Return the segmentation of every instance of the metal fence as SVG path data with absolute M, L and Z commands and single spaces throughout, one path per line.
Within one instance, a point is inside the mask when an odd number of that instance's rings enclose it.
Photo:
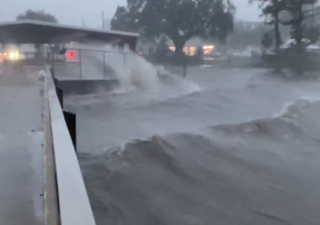
M 134 54 L 133 52 L 124 52 L 112 51 L 100 50 L 78 49 L 68 49 L 67 55 L 55 55 L 54 59 L 51 60 L 52 67 L 54 68 L 56 78 L 61 79 L 110 79 L 114 78 L 117 72 L 123 72 L 120 70 L 128 69 L 132 66 Z M 72 56 L 68 57 L 68 53 L 72 52 Z
M 66 54 L 53 53 L 48 50 L 44 52 L 26 52 L 20 53 L 22 60 L 18 64 L 25 68 L 29 67 L 38 66 L 50 65 L 50 67 L 54 69 L 54 76 L 61 80 L 77 80 L 110 79 L 117 78 L 116 74 L 120 73 L 124 74 L 129 73 L 132 68 L 136 68 L 141 66 L 148 61 L 154 65 L 158 65 L 144 57 L 133 52 L 125 51 L 100 50 L 96 49 L 77 48 L 68 48 Z M 169 72 L 182 76 L 186 73 L 187 68 L 185 67 L 167 63 L 161 65 Z M 68 52 L 75 54 L 70 57 L 67 56 Z M 140 61 L 139 57 L 143 58 Z M 143 63 L 139 65 L 138 63 Z
M 17 68 L 24 68 L 38 66 L 50 65 L 50 67 L 54 69 L 55 73 L 54 74 L 57 79 L 103 79 L 114 78 L 116 73 L 133 68 L 135 60 L 134 57 L 140 57 L 133 52 L 125 51 L 121 51 L 82 49 L 69 49 L 68 47 L 66 54 L 62 54 L 54 53 L 53 55 L 51 51 L 39 52 L 20 52 L 20 60 L 11 60 L 4 61 L 2 67 L 7 66 Z M 73 55 L 69 57 L 67 54 L 71 51 Z

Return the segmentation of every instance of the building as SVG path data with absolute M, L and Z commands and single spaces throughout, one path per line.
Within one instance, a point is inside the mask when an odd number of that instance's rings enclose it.
M 245 30 L 249 31 L 253 30 L 259 27 L 260 25 L 261 27 L 262 22 L 252 21 L 248 21 L 236 20 L 234 25 L 237 29 L 245 31 L 247 31 Z
M 201 39 L 201 38 L 196 37 L 187 41 L 183 49 L 183 52 L 188 56 L 195 56 L 197 53 L 199 48 L 202 48 L 203 52 L 204 55 L 208 55 L 212 53 L 215 49 L 215 46 L 212 41 L 206 41 Z M 173 52 L 175 51 L 175 48 L 173 43 L 170 39 L 167 43 L 167 46 L 168 44 L 170 50 Z

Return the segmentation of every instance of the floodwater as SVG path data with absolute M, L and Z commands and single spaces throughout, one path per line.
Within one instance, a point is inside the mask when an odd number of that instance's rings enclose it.
M 130 79 L 122 80 L 123 87 L 111 93 L 99 93 L 83 96 L 70 96 L 65 100 L 69 108 L 77 113 L 78 125 L 78 144 L 79 158 L 93 210 L 98 225 L 255 225 L 318 225 L 320 220 L 320 103 L 319 79 L 282 79 L 269 75 L 267 71 L 255 69 L 215 69 L 195 67 L 189 69 L 187 80 L 173 75 L 166 75 L 159 79 L 151 65 L 145 63 L 143 69 L 138 69 L 130 74 Z

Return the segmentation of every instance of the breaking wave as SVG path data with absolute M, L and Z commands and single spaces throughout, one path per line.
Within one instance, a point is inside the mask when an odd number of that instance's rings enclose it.
M 166 86 L 171 85 L 175 85 L 184 90 L 189 92 L 200 91 L 201 87 L 194 82 L 189 80 L 184 79 L 175 74 L 172 74 L 166 70 L 161 66 L 156 67 L 150 63 L 146 61 L 143 57 L 137 54 L 132 52 L 128 49 L 120 50 L 122 49 L 109 49 L 111 47 L 106 47 L 109 51 L 111 50 L 116 52 L 119 54 L 112 54 L 106 55 L 106 63 L 116 71 L 115 77 L 119 80 L 121 85 L 120 90 L 124 90 L 131 91 L 135 89 L 145 90 L 152 91 L 159 91 L 163 90 Z M 125 56 L 125 65 L 123 62 L 124 58 Z
M 94 213 L 98 224 L 141 224 L 168 225 L 205 224 L 234 225 L 257 224 L 262 225 L 305 224 L 317 224 L 320 219 L 320 194 L 319 190 L 320 154 L 320 102 L 315 99 L 301 99 L 285 105 L 283 110 L 272 118 L 254 120 L 242 123 L 210 126 L 197 133 L 175 133 L 163 136 L 155 135 L 147 139 L 132 140 L 123 146 L 114 146 L 104 153 L 83 155 L 79 156 Z

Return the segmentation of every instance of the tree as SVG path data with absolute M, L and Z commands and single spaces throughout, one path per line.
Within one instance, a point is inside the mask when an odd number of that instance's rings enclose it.
M 233 17 L 234 7 L 229 0 L 143 0 L 128 0 L 127 7 L 119 7 L 116 12 L 111 24 L 111 29 L 133 31 L 139 32 L 143 36 L 151 38 L 155 38 L 161 35 L 165 35 L 172 40 L 175 46 L 175 53 L 179 55 L 182 54 L 182 50 L 186 42 L 193 37 L 216 38 L 223 42 L 225 42 L 228 35 L 233 29 Z
M 291 26 L 291 38 L 295 40 L 295 44 L 293 49 L 286 50 L 288 54 L 284 55 L 289 65 L 294 65 L 293 69 L 298 73 L 302 73 L 302 67 L 306 58 L 304 54 L 304 49 L 305 45 L 303 41 L 304 38 L 308 37 L 314 41 L 317 39 L 317 31 L 310 29 L 306 29 L 304 22 L 305 20 L 314 15 L 314 11 L 309 7 L 312 6 L 318 1 L 316 0 L 249 0 L 249 2 L 259 2 L 262 12 L 262 16 L 265 16 L 266 20 L 265 22 L 270 25 L 273 25 L 274 36 L 275 40 L 275 60 L 276 72 L 280 72 L 280 65 L 279 63 L 283 61 L 283 51 L 280 51 L 281 40 L 280 25 L 287 26 Z M 280 12 L 286 12 L 289 18 L 280 18 Z M 279 56 L 281 52 L 281 60 Z
M 260 8 L 262 12 L 261 16 L 265 17 L 265 23 L 274 27 L 273 28 L 272 30 L 274 34 L 275 46 L 275 57 L 277 58 L 275 61 L 275 72 L 277 73 L 281 72 L 280 64 L 278 59 L 280 54 L 280 46 L 282 42 L 281 38 L 280 27 L 281 22 L 279 17 L 281 12 L 285 10 L 287 4 L 287 0 L 249 0 L 250 3 L 257 2 L 259 3 L 259 8 Z M 271 42 L 269 34 L 265 34 L 263 37 L 263 43 L 269 43 Z
M 302 39 L 304 38 L 305 30 L 306 27 L 303 23 L 306 19 L 313 15 L 312 10 L 308 9 L 308 8 L 313 5 L 318 1 L 316 0 L 287 0 L 286 10 L 290 12 L 291 16 L 291 19 L 283 22 L 284 25 L 290 25 L 291 27 L 291 37 L 296 40 L 297 50 L 299 49 L 302 50 L 301 45 L 302 47 Z
M 291 26 L 291 36 L 295 41 L 294 50 L 292 55 L 294 60 L 295 61 L 291 62 L 296 73 L 300 75 L 303 74 L 304 65 L 306 65 L 306 60 L 307 58 L 304 50 L 306 45 L 303 40 L 309 36 L 310 32 L 306 29 L 306 25 L 304 23 L 305 20 L 314 15 L 312 8 L 317 2 L 317 0 L 286 0 L 286 9 L 291 15 L 291 19 L 287 20 L 288 21 L 283 21 L 283 24 Z
M 122 31 L 133 32 L 137 32 L 138 30 L 137 24 L 136 23 L 135 24 L 133 19 L 134 15 L 129 13 L 128 9 L 125 7 L 118 7 L 111 21 L 111 29 Z
M 16 18 L 16 20 L 29 20 L 42 21 L 47 22 L 58 23 L 58 21 L 55 16 L 51 15 L 52 14 L 47 13 L 43 10 L 37 11 L 28 10 L 23 13 L 24 14 L 19 14 Z M 39 52 L 40 53 L 42 45 L 40 44 L 35 44 L 35 46 L 37 53 L 38 58 L 40 56 Z
M 222 44 L 226 43 L 228 35 L 233 32 L 234 26 L 234 14 L 236 9 L 230 0 L 200 0 L 199 5 L 202 5 L 202 8 L 200 8 L 199 12 L 202 16 L 202 21 L 204 21 L 204 25 L 203 29 L 206 30 L 205 34 L 207 38 L 215 38 L 219 40 Z
M 51 15 L 52 14 L 47 13 L 43 10 L 37 11 L 28 10 L 23 13 L 24 14 L 19 14 L 16 19 L 17 20 L 30 20 L 43 21 L 47 22 L 58 23 L 58 22 L 55 16 Z

